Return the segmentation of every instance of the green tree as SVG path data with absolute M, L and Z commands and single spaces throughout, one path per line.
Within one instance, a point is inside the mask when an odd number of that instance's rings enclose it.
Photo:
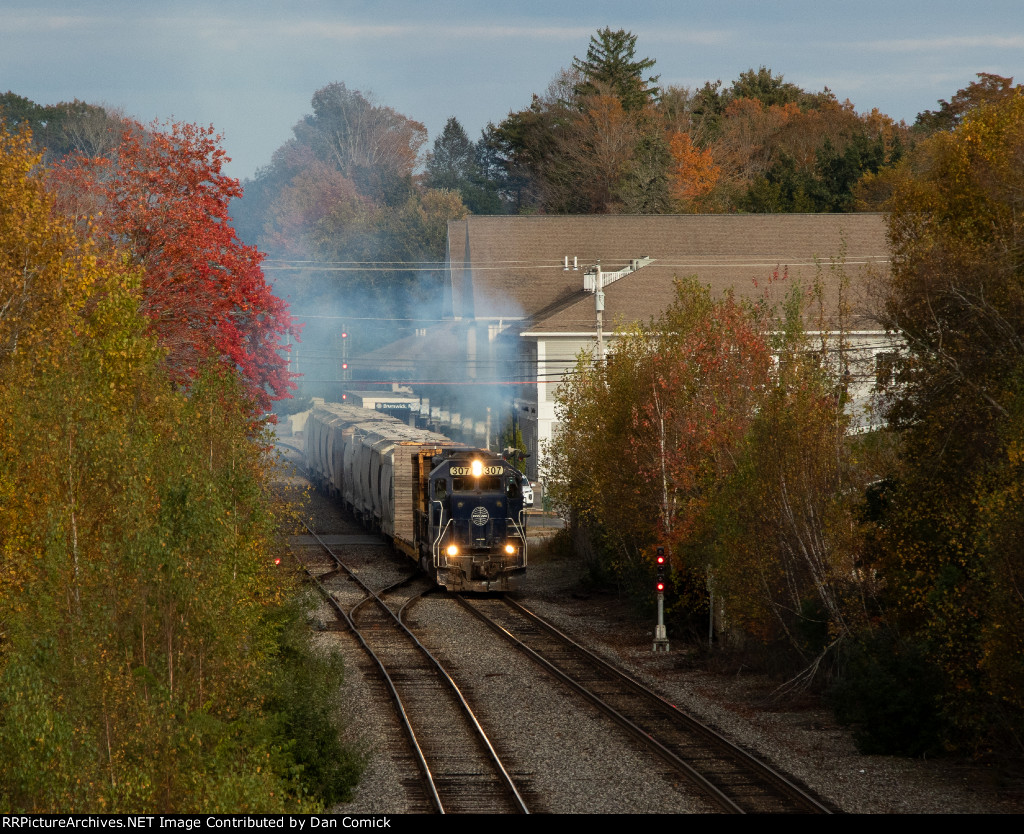
M 816 165 L 818 188 L 817 199 L 818 211 L 843 212 L 852 211 L 855 207 L 854 188 L 865 174 L 876 174 L 886 161 L 886 152 L 884 140 L 880 135 L 872 141 L 865 133 L 856 133 L 840 154 L 827 138 L 818 150 Z
M 487 195 L 493 195 L 497 202 L 487 204 L 487 212 L 477 208 L 474 213 L 487 213 L 502 214 L 515 213 L 523 209 L 527 204 L 528 181 L 522 174 L 513 171 L 512 160 L 508 147 L 499 135 L 499 128 L 492 123 L 488 123 L 475 145 L 475 157 L 481 181 L 481 186 Z
M 432 152 L 428 155 L 425 167 L 427 181 L 430 187 L 458 191 L 473 178 L 475 164 L 475 156 L 474 147 L 463 127 L 455 117 L 450 117 L 446 123 L 442 132 L 435 140 Z
M 620 212 L 630 214 L 659 214 L 670 213 L 674 206 L 669 178 L 669 173 L 673 158 L 668 137 L 656 127 L 655 113 L 649 113 L 640 126 L 640 134 L 623 176 L 616 185 L 615 194 Z
M 427 157 L 425 168 L 426 184 L 432 189 L 445 189 L 458 192 L 467 209 L 473 214 L 491 214 L 500 213 L 501 205 L 496 184 L 486 178 L 479 166 L 477 145 L 471 142 L 462 126 L 455 117 L 450 117 L 441 135 L 435 139 L 433 150 Z
M 612 30 L 607 26 L 591 37 L 586 59 L 573 58 L 573 68 L 582 78 L 575 88 L 576 95 L 584 98 L 596 94 L 602 86 L 609 88 L 617 97 L 626 111 L 636 111 L 641 110 L 656 100 L 660 92 L 657 83 L 659 76 L 644 77 L 645 73 L 657 63 L 651 58 L 636 59 L 636 46 L 637 36 L 624 30 Z
M 792 155 L 781 150 L 773 164 L 763 175 L 756 178 L 740 202 L 740 206 L 746 211 L 787 212 L 849 212 L 856 209 L 856 187 L 865 177 L 877 174 L 886 162 L 885 142 L 881 135 L 871 138 L 864 132 L 857 132 L 845 140 L 845 147 L 841 152 L 827 136 L 816 150 L 814 166 L 798 166 Z
M 752 68 L 740 74 L 728 90 L 728 96 L 734 99 L 745 98 L 757 100 L 766 106 L 780 106 L 791 103 L 800 103 L 807 94 L 799 87 L 784 80 L 781 74 L 776 76 L 767 68 L 762 66 L 756 71 Z
M 754 180 L 747 191 L 739 201 L 739 206 L 743 211 L 762 213 L 815 212 L 816 202 L 813 195 L 816 190 L 813 175 L 805 169 L 798 169 L 794 157 L 781 152 L 772 167 Z

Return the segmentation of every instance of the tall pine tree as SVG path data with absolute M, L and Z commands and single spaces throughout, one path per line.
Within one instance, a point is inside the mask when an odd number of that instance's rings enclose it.
M 658 98 L 660 91 L 656 85 L 660 76 L 650 76 L 645 79 L 644 74 L 655 65 L 655 60 L 647 58 L 636 60 L 635 51 L 637 36 L 624 30 L 613 31 L 609 28 L 603 28 L 591 37 L 585 61 L 574 57 L 573 68 L 583 77 L 575 91 L 577 96 L 584 97 L 595 94 L 602 85 L 613 88 L 626 111 L 637 111 Z

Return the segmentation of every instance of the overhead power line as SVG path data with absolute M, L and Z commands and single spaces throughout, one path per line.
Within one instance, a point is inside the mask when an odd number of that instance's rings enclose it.
M 268 259 L 263 262 L 263 270 L 370 271 L 468 270 L 489 271 L 513 269 L 536 269 L 566 271 L 563 261 L 548 259 L 518 259 L 463 262 L 431 261 L 334 260 L 324 261 L 277 259 Z M 827 268 L 890 263 L 889 257 L 880 255 L 852 255 L 839 262 L 810 258 L 794 260 L 783 255 L 765 253 L 739 257 L 725 257 L 712 260 L 695 260 L 684 255 L 656 259 L 654 264 L 662 268 L 686 269 L 747 267 L 751 268 L 804 267 L 809 266 Z M 608 265 L 629 262 L 635 255 L 621 257 L 602 255 L 601 261 Z M 567 270 L 581 272 L 594 266 L 588 263 L 577 270 Z

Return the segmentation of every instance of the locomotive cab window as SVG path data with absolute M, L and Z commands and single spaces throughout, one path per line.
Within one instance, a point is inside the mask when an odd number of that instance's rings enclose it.
M 455 477 L 452 482 L 454 492 L 467 492 L 479 490 L 487 492 L 501 491 L 501 477 L 487 477 L 473 478 Z
M 435 481 L 434 484 L 434 499 L 436 500 L 443 501 L 447 496 L 447 484 L 446 480 L 442 478 Z

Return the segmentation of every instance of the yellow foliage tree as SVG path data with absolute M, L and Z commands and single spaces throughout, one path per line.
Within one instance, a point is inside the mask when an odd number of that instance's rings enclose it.
M 172 387 L 141 312 L 140 276 L 108 258 L 102 267 L 66 220 L 54 214 L 26 134 L 0 133 L 0 642 L 0 812 L 278 811 L 309 808 L 283 749 L 279 726 L 262 713 L 278 649 L 285 589 L 270 557 L 277 526 L 269 495 L 267 447 L 236 377 L 229 371 L 201 373 L 186 397 Z
M 899 170 L 892 197 L 889 234 L 893 247 L 893 273 L 887 304 L 888 323 L 903 334 L 910 350 L 901 367 L 903 384 L 893 402 L 890 417 L 903 431 L 902 468 L 885 527 L 887 538 L 884 567 L 902 631 L 927 647 L 927 657 L 945 680 L 939 709 L 948 724 L 945 744 L 976 744 L 1016 733 L 1018 746 L 1024 724 L 1024 684 L 1021 585 L 1024 569 L 1018 540 L 1024 525 L 1019 489 L 1021 440 L 1024 436 L 1024 265 L 1020 242 L 1024 237 L 1024 220 L 1019 209 L 1024 198 L 1024 90 L 1018 88 L 968 112 L 953 130 L 940 132 L 921 144 Z
M 32 361 L 52 354 L 56 343 L 65 338 L 74 317 L 84 304 L 95 277 L 95 265 L 86 252 L 79 252 L 70 227 L 54 219 L 51 200 L 38 172 L 41 156 L 32 152 L 30 135 L 26 130 L 16 134 L 0 131 L 0 363 L 8 368 L 16 356 Z

